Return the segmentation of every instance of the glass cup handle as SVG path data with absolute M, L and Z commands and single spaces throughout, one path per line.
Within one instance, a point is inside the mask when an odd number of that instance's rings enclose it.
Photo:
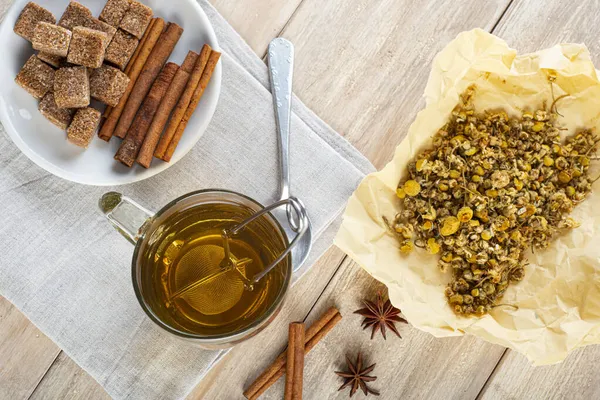
M 108 192 L 103 195 L 99 202 L 100 209 L 116 230 L 130 242 L 135 245 L 140 237 L 143 233 L 148 222 L 155 214 L 148 210 L 136 202 L 118 192 Z

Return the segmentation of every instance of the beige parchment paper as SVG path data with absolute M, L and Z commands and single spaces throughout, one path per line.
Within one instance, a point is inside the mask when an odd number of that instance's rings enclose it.
M 582 127 L 597 129 L 600 124 L 600 82 L 586 46 L 578 44 L 563 44 L 531 54 L 519 55 L 502 40 L 479 29 L 462 33 L 435 57 L 425 92 L 426 108 L 419 113 L 404 139 L 397 148 L 393 160 L 382 170 L 366 177 L 349 200 L 335 243 L 375 278 L 387 285 L 392 303 L 400 309 L 413 326 L 439 337 L 462 335 L 467 333 L 521 352 L 537 366 L 563 361 L 571 350 L 590 344 L 600 343 L 600 180 L 595 184 L 591 195 L 571 213 L 581 226 L 558 237 L 548 249 L 528 254 L 529 264 L 524 279 L 507 290 L 502 302 L 517 305 L 518 309 L 500 306 L 482 318 L 457 317 L 447 304 L 443 291 L 451 276 L 439 271 L 436 264 L 438 257 L 417 249 L 409 256 L 400 255 L 398 242 L 388 231 L 382 219 L 383 215 L 392 218 L 401 208 L 395 193 L 398 183 L 403 177 L 408 163 L 421 151 L 430 145 L 432 136 L 447 120 L 459 100 L 459 96 L 469 85 L 476 84 L 475 110 L 502 108 L 512 115 L 552 104 L 551 86 L 548 80 L 549 75 L 555 75 L 554 97 L 569 93 L 558 105 L 565 136 Z M 593 176 L 600 170 L 596 165 Z

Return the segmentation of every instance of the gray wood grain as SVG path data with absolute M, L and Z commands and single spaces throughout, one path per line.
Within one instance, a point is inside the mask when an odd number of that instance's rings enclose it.
M 266 54 L 268 43 L 280 33 L 295 11 L 302 0 L 248 0 L 242 1 L 220 0 L 209 0 L 215 7 L 227 20 L 261 58 Z
M 0 296 L 0 399 L 27 399 L 31 394 L 61 350 L 48 338 L 37 329 L 20 311 L 4 298 Z
M 515 0 L 502 19 L 493 33 L 503 39 L 521 54 L 534 51 L 553 46 L 559 43 L 585 43 L 590 51 L 592 59 L 597 67 L 600 60 L 600 43 L 599 39 L 600 27 L 598 23 L 598 13 L 600 9 L 600 1 L 594 0 L 571 2 L 559 1 Z
M 68 400 L 83 399 L 105 400 L 110 398 L 99 384 L 62 351 L 49 370 L 38 385 L 30 398 L 31 400 L 56 399 Z
M 481 393 L 480 400 L 505 399 L 509 400 L 526 399 L 560 399 L 583 400 L 600 398 L 600 374 L 598 374 L 597 364 L 600 357 L 600 346 L 594 345 L 575 350 L 563 363 L 555 365 L 535 367 L 522 355 L 513 351 L 508 351 Z
M 294 90 L 306 104 L 363 153 L 379 168 L 387 164 L 417 113 L 425 106 L 422 97 L 433 57 L 460 32 L 478 27 L 490 31 L 510 2 L 506 0 L 485 1 L 485 6 L 474 6 L 474 1 L 438 0 L 417 1 L 405 0 L 356 1 L 334 0 L 304 0 L 282 35 L 293 41 L 296 48 L 296 68 Z

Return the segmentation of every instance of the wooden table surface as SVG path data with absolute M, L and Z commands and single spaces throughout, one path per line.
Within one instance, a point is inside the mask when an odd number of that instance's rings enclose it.
M 424 103 L 422 96 L 433 56 L 460 32 L 478 27 L 498 35 L 520 52 L 534 51 L 561 42 L 585 42 L 588 46 L 596 65 L 600 65 L 600 26 L 597 22 L 600 1 L 486 0 L 459 1 L 455 0 L 212 0 L 213 4 L 260 56 L 264 57 L 268 43 L 273 37 L 284 36 L 296 45 L 295 93 L 315 112 L 368 157 L 378 169 L 386 164 Z M 344 355 L 362 351 L 368 362 L 378 362 L 374 372 L 379 378 L 371 386 L 380 390 L 382 399 L 563 399 L 600 399 L 600 377 L 594 361 L 600 359 L 600 346 L 590 346 L 574 352 L 561 365 L 533 368 L 522 355 L 471 336 L 439 339 L 406 325 L 401 326 L 402 339 L 395 338 L 369 340 L 369 334 L 360 330 L 361 317 L 353 314 L 363 297 L 373 297 L 380 285 L 335 247 L 331 248 L 293 289 L 279 317 L 264 333 L 232 350 L 196 388 L 189 398 L 198 399 L 240 399 L 242 391 L 286 345 L 288 322 L 303 319 L 309 324 L 331 305 L 336 305 L 345 318 L 306 358 L 305 377 L 305 399 L 347 398 L 347 392 L 336 392 L 341 382 L 334 372 L 344 366 Z M 102 399 L 108 397 L 101 387 L 6 300 L 0 297 L 0 399 Z M 262 398 L 277 399 L 282 397 L 283 383 L 281 379 Z M 364 398 L 360 391 L 354 398 Z

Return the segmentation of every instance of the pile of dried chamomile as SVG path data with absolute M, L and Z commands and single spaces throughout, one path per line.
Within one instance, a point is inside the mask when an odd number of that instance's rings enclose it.
M 588 130 L 578 132 L 563 143 L 557 121 L 556 100 L 547 111 L 523 112 L 521 118 L 510 118 L 505 112 L 491 111 L 475 114 L 472 103 L 476 88 L 471 87 L 463 94 L 461 103 L 453 112 L 448 123 L 433 137 L 433 146 L 419 154 L 408 166 L 408 178 L 399 185 L 397 192 L 404 208 L 390 225 L 400 242 L 401 253 L 409 253 L 417 246 L 440 256 L 438 264 L 442 271 L 452 271 L 453 277 L 445 292 L 449 303 L 456 313 L 462 315 L 484 315 L 497 305 L 510 284 L 523 278 L 526 265 L 525 251 L 530 248 L 546 248 L 554 236 L 562 230 L 578 227 L 578 223 L 568 216 L 575 206 L 584 200 L 591 190 L 594 178 L 589 175 L 590 163 L 594 156 L 599 139 Z

